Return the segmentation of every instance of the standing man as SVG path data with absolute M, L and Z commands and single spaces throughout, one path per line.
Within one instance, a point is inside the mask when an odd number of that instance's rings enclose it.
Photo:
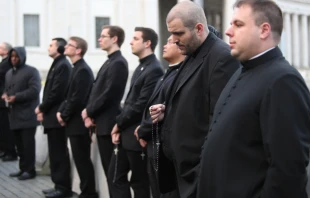
M 109 174 L 110 179 L 112 178 L 114 181 L 111 187 L 113 198 L 131 198 L 130 185 L 133 189 L 135 198 L 146 198 L 150 197 L 149 185 L 147 171 L 147 160 L 145 156 L 145 153 L 134 135 L 135 128 L 140 124 L 142 118 L 143 112 L 159 78 L 163 75 L 163 70 L 158 60 L 154 54 L 154 51 L 158 41 L 158 36 L 153 29 L 142 27 L 136 27 L 135 30 L 134 36 L 131 42 L 132 53 L 138 57 L 140 62 L 139 66 L 134 71 L 131 81 L 130 89 L 125 102 L 123 110 L 116 118 L 116 124 L 111 132 L 112 136 L 112 140 L 114 144 L 120 144 L 112 158 Z M 130 170 L 132 171 L 130 183 L 128 182 L 127 175 Z M 116 152 L 118 148 L 120 152 Z
M 67 146 L 67 139 L 64 127 L 59 124 L 56 115 L 58 109 L 62 101 L 64 101 L 66 92 L 68 86 L 70 75 L 72 68 L 69 62 L 63 54 L 64 52 L 64 48 L 67 42 L 62 38 L 54 38 L 51 42 L 48 51 L 50 57 L 54 59 L 47 76 L 44 90 L 42 103 L 36 108 L 35 112 L 37 115 L 38 121 L 43 122 L 44 130 L 48 137 L 48 143 L 51 174 L 51 178 L 55 186 L 53 189 L 43 190 L 43 192 L 47 198 L 53 198 L 70 196 L 72 195 L 71 188 L 70 165 L 69 153 Z
M 41 87 L 41 82 L 38 70 L 35 68 L 26 64 L 26 52 L 24 47 L 14 47 L 9 53 L 9 63 L 12 69 L 7 72 L 5 79 L 5 88 L 3 96 L 2 94 L 2 99 L 7 101 L 10 109 L 9 114 L 10 128 L 13 132 L 15 136 L 17 149 L 19 158 L 19 172 L 9 174 L 12 177 L 18 177 L 19 180 L 25 180 L 33 178 L 36 176 L 35 167 L 35 137 L 36 127 L 38 124 L 34 111 L 39 103 L 39 95 Z
M 158 176 L 161 175 L 171 174 L 171 172 L 166 173 L 164 172 L 158 172 L 158 163 L 163 163 L 168 162 L 165 166 L 166 167 L 163 171 L 167 170 L 174 171 L 173 164 L 172 164 L 165 160 L 165 155 L 164 157 L 162 153 L 162 149 L 158 143 L 160 143 L 160 133 L 161 123 L 153 125 L 152 120 L 149 113 L 149 107 L 153 104 L 161 104 L 165 102 L 167 97 L 166 95 L 167 91 L 172 83 L 177 73 L 179 68 L 184 61 L 185 57 L 178 48 L 178 47 L 173 41 L 171 35 L 167 41 L 163 48 L 163 58 L 169 63 L 169 67 L 164 76 L 158 81 L 153 93 L 147 103 L 140 126 L 137 127 L 135 134 L 140 143 L 141 147 L 147 147 L 148 165 L 148 174 L 153 198 L 159 198 L 164 196 L 162 195 L 167 193 L 172 194 L 171 190 L 164 188 L 168 185 L 166 183 L 159 186 L 158 180 Z M 177 182 L 174 180 L 165 180 L 170 185 Z M 170 164 L 170 170 L 168 167 Z M 168 196 L 172 198 L 172 195 Z
M 0 153 L 0 157 L 4 161 L 10 161 L 17 160 L 17 154 L 15 148 L 14 134 L 10 130 L 9 120 L 8 115 L 8 106 L 4 100 L 1 100 L 0 103 L 0 149 L 1 149 Z M 2 60 L 0 64 L 0 90 L 1 96 L 4 91 L 5 83 L 5 76 L 7 72 L 11 67 L 9 64 L 8 54 L 12 47 L 9 43 L 4 42 L 0 44 L 0 55 L 2 58 Z
M 226 32 L 228 36 L 232 55 L 241 61 L 243 67 L 237 70 L 223 91 L 218 101 L 209 134 L 203 146 L 200 178 L 197 198 L 252 198 L 256 197 L 265 198 L 307 198 L 306 188 L 307 178 L 306 167 L 309 161 L 310 129 L 309 111 L 310 107 L 310 98 L 309 91 L 303 79 L 296 69 L 287 62 L 278 47 L 283 27 L 282 11 L 273 0 L 238 0 L 234 6 L 234 13 L 231 21 L 231 25 Z
M 93 85 L 91 93 L 86 108 L 82 111 L 82 116 L 86 126 L 90 127 L 89 123 L 93 120 L 96 128 L 96 132 L 100 156 L 101 158 L 102 164 L 106 177 L 108 177 L 108 172 L 113 151 L 113 145 L 111 135 L 112 128 L 115 124 L 115 118 L 121 111 L 120 103 L 124 93 L 128 75 L 128 63 L 121 53 L 120 48 L 125 38 L 124 30 L 118 26 L 104 26 L 102 30 L 100 38 L 98 39 L 101 49 L 108 53 L 108 60 L 103 65 L 99 71 Z M 108 185 L 110 188 L 110 180 L 107 178 Z
M 178 188 L 181 198 L 189 198 L 196 197 L 197 184 L 198 180 L 201 149 L 205 137 L 208 133 L 209 124 L 213 116 L 213 112 L 215 104 L 222 90 L 232 75 L 240 65 L 230 54 L 229 46 L 223 41 L 209 31 L 204 11 L 200 6 L 190 1 L 183 1 L 174 6 L 169 13 L 166 20 L 169 32 L 172 34 L 174 40 L 183 54 L 187 56 L 171 87 L 166 105 L 150 106 L 151 114 L 155 122 L 162 119 L 166 107 L 165 119 L 162 128 L 162 135 L 163 151 L 166 157 L 172 161 L 176 170 L 177 175 Z M 165 178 L 164 176 L 159 182 L 164 182 Z M 166 177 L 173 177 L 173 175 L 166 175 Z M 166 168 L 162 165 L 159 169 Z
M 98 196 L 96 189 L 93 165 L 90 158 L 90 147 L 91 141 L 88 129 L 84 125 L 81 113 L 86 106 L 92 86 L 93 80 L 94 80 L 92 71 L 83 58 L 87 50 L 87 42 L 83 39 L 79 37 L 70 37 L 65 49 L 65 55 L 69 57 L 73 65 L 73 68 L 70 79 L 69 86 L 66 92 L 66 99 L 61 105 L 57 113 L 57 119 L 61 126 L 66 126 L 66 134 L 69 138 L 73 157 L 79 176 L 81 193 L 78 197 L 85 198 L 97 198 Z

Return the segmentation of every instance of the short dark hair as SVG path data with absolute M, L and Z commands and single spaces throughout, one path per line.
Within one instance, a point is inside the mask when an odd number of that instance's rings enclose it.
M 282 11 L 280 8 L 274 1 L 270 0 L 237 0 L 233 7 L 235 8 L 239 8 L 243 5 L 249 5 L 252 9 L 256 25 L 259 26 L 265 22 L 269 23 L 271 27 L 271 31 L 273 32 L 273 37 L 275 41 L 279 42 L 281 38 L 281 36 L 283 29 L 283 16 Z
M 52 39 L 54 42 L 54 40 L 56 41 L 56 45 L 58 48 L 57 52 L 58 51 L 60 54 L 63 54 L 65 50 L 64 47 L 66 46 L 67 42 L 65 39 L 58 37 Z
M 104 29 L 109 29 L 109 32 L 108 32 L 111 37 L 117 36 L 118 40 L 117 41 L 118 46 L 121 47 L 123 43 L 125 38 L 125 34 L 124 30 L 120 27 L 118 26 L 106 25 L 102 27 L 102 31 Z
M 67 42 L 64 38 L 57 37 L 52 39 L 53 41 L 54 39 L 57 43 L 56 42 L 57 47 L 62 46 L 66 46 Z
M 142 37 L 144 42 L 148 41 L 149 39 L 151 42 L 151 49 L 154 53 L 154 51 L 157 45 L 158 41 L 158 36 L 157 34 L 153 29 L 144 27 L 137 27 L 136 26 L 135 31 L 139 31 L 142 32 Z
M 81 57 L 83 57 L 87 51 L 88 47 L 88 45 L 86 41 L 86 40 L 83 39 L 83 38 L 75 36 L 73 36 L 68 39 L 71 40 L 72 40 L 76 42 L 77 46 L 77 48 L 81 49 Z

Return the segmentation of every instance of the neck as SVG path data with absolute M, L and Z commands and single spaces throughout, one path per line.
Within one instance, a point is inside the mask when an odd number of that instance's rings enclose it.
M 174 65 L 183 61 L 184 61 L 185 57 L 183 56 L 179 57 L 175 58 L 177 59 L 171 60 L 167 60 L 169 63 L 169 65 Z
M 72 63 L 73 64 L 74 64 L 83 57 L 77 56 L 72 56 L 74 57 L 70 57 L 70 59 Z
M 51 58 L 55 59 L 59 56 L 61 55 L 58 53 L 53 57 Z
M 150 50 L 147 49 L 145 50 L 142 52 L 140 52 L 142 53 L 138 55 L 139 59 L 142 59 L 154 53 Z
M 109 50 L 107 50 L 108 55 L 109 55 L 115 52 L 116 51 L 120 50 L 120 49 L 117 45 L 113 45 Z

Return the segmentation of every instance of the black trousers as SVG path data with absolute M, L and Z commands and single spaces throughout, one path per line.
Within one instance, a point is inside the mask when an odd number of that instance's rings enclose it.
M 146 155 L 142 160 L 141 152 L 125 150 L 119 144 L 118 151 L 117 155 L 113 154 L 111 160 L 108 179 L 112 179 L 111 184 L 111 193 L 113 198 L 131 198 L 130 187 L 133 189 L 135 198 L 150 198 L 150 189 L 147 171 L 147 159 Z M 129 182 L 127 178 L 129 170 L 131 170 L 131 178 Z
M 111 158 L 113 151 L 113 146 L 112 139 L 110 135 L 104 136 L 98 136 L 97 134 L 97 139 L 100 156 L 101 160 L 105 175 L 106 175 L 109 191 L 110 197 L 112 197 L 111 192 L 110 194 L 111 189 L 111 185 L 110 181 L 112 181 L 108 179 L 108 173 L 111 160 Z
M 51 178 L 53 182 L 55 185 L 55 189 L 59 189 L 63 191 L 71 191 L 71 177 L 70 175 L 71 171 L 70 164 L 69 153 L 67 145 L 67 137 L 65 132 L 65 128 L 54 128 L 52 129 L 44 129 L 44 131 L 47 135 L 48 139 L 48 145 L 50 162 Z
M 11 131 L 10 128 L 8 114 L 8 109 L 6 108 L 0 108 L 0 149 L 6 153 L 8 155 L 17 156 L 16 150 L 15 147 L 15 141 L 14 132 Z
M 89 134 L 85 134 L 81 135 L 75 135 L 69 136 L 71 147 L 73 157 L 80 180 L 80 185 L 81 193 L 79 197 L 82 198 L 97 198 L 98 196 L 96 189 L 94 171 L 93 165 L 90 158 L 90 148 L 91 140 L 89 136 Z
M 180 198 L 180 196 L 176 187 L 170 189 L 170 192 L 162 193 L 160 192 L 158 176 L 158 171 L 155 170 L 155 167 L 157 167 L 157 163 L 161 163 L 165 163 L 164 167 L 162 165 L 161 168 L 166 168 L 165 166 L 167 165 L 167 160 L 163 155 L 161 147 L 160 149 L 159 158 L 159 162 L 153 160 L 155 156 L 148 156 L 148 173 L 150 185 L 151 186 L 152 198 Z M 168 168 L 168 170 L 164 171 L 164 173 L 161 172 L 162 176 L 164 176 L 164 175 L 173 173 L 174 169 Z M 148 151 L 148 154 L 153 154 L 153 148 L 151 147 L 147 147 Z M 166 182 L 170 183 L 178 183 L 175 181 L 167 178 Z M 151 144 L 151 142 L 148 142 L 148 144 Z M 167 184 L 163 184 L 161 185 L 165 185 Z M 156 156 L 156 151 L 155 154 Z
M 35 137 L 36 129 L 35 127 L 33 128 L 15 130 L 11 130 L 15 133 L 17 151 L 19 158 L 19 166 L 20 170 L 24 172 L 35 173 Z

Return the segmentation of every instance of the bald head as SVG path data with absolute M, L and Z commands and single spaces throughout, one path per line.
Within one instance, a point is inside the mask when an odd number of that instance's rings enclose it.
M 167 16 L 166 21 L 167 24 L 175 19 L 179 18 L 183 23 L 186 28 L 193 29 L 197 23 L 201 23 L 204 27 L 207 27 L 207 20 L 205 16 L 205 14 L 202 8 L 197 4 L 191 1 L 182 1 L 174 6 L 170 11 Z M 205 28 L 206 31 L 208 31 L 208 28 Z
M 3 58 L 7 57 L 9 52 L 12 48 L 12 47 L 9 43 L 5 42 L 4 42 L 0 44 L 0 56 Z

